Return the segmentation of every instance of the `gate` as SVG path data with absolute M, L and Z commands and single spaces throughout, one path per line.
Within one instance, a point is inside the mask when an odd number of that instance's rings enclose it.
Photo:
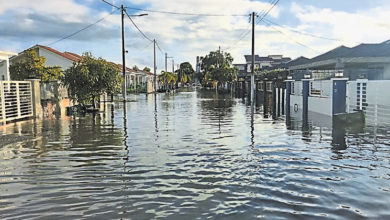
M 16 120 L 31 117 L 33 116 L 32 99 L 32 89 L 31 82 L 27 81 L 0 81 L 0 123 L 4 124 L 8 121 Z

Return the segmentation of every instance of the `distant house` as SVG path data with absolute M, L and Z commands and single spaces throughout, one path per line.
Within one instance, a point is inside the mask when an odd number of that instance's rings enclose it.
M 340 46 L 323 54 L 322 54 L 311 59 L 301 57 L 288 63 L 287 65 L 295 80 L 299 80 L 303 78 L 307 75 L 314 79 L 329 79 L 336 76 L 334 74 L 341 74 L 345 77 L 351 80 L 361 79 L 378 80 L 386 80 L 390 79 L 390 40 L 376 44 L 361 44 L 355 47 Z
M 0 51 L 0 80 L 6 80 L 6 81 L 10 80 L 9 71 L 9 58 L 18 54 L 12 52 Z
M 254 63 L 255 69 L 257 69 L 260 71 L 275 69 L 282 68 L 286 68 L 286 64 L 291 61 L 291 58 L 287 57 L 283 57 L 283 55 L 269 55 L 265 57 L 260 57 L 259 55 L 255 55 L 255 58 Z M 245 64 L 235 64 L 233 65 L 239 69 L 239 77 L 246 77 L 250 72 L 251 74 L 252 55 L 244 55 L 246 62 Z
M 150 72 L 141 70 L 134 70 L 128 67 L 126 67 L 126 87 L 131 90 L 140 92 L 142 92 L 137 90 L 140 88 L 146 91 L 151 90 L 148 87 L 152 86 L 154 81 L 154 74 Z M 120 64 L 115 64 L 120 68 L 121 72 L 122 77 L 123 75 L 123 66 Z
M 32 49 L 35 50 L 38 54 L 38 55 L 43 57 L 46 59 L 45 64 L 47 66 L 59 66 L 64 70 L 68 69 L 69 67 L 73 66 L 73 63 L 79 61 L 81 58 L 81 56 L 77 54 L 69 52 L 61 52 L 50 47 L 40 45 L 36 45 L 28 49 Z M 10 58 L 10 63 L 17 62 L 22 59 L 23 59 L 23 51 L 16 56 Z

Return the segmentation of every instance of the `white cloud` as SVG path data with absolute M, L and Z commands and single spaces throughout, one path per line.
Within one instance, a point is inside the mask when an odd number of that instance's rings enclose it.
M 0 15 L 8 11 L 15 11 L 27 13 L 31 12 L 35 12 L 40 14 L 51 15 L 55 15 L 62 18 L 63 20 L 71 22 L 78 22 L 88 14 L 89 10 L 87 7 L 81 5 L 76 3 L 71 0 L 63 0 L 59 1 L 49 0 L 40 0 L 39 3 L 37 1 L 25 0 L 1 0 L 0 5 L 1 5 L 0 10 Z

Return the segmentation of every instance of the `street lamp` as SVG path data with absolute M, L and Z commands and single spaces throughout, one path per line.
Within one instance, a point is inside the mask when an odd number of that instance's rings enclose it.
M 125 59 L 125 55 L 127 52 L 125 48 L 125 37 L 124 32 L 125 34 L 124 25 L 124 21 L 125 11 L 126 13 L 131 21 L 132 21 L 131 16 L 134 17 L 139 17 L 149 15 L 147 14 L 130 15 L 129 16 L 125 10 L 125 8 L 122 4 L 121 6 L 121 14 L 122 32 L 122 62 L 123 80 L 123 101 L 126 102 L 127 97 L 126 72 Z

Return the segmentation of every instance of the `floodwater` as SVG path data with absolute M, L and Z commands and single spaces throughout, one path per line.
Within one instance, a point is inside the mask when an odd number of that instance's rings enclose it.
M 390 219 L 390 133 L 381 128 L 352 128 L 297 121 L 283 117 L 277 120 L 263 117 L 261 106 L 256 107 L 252 118 L 251 107 L 246 104 L 244 99 L 208 92 L 189 91 L 175 94 L 142 95 L 131 96 L 124 113 L 122 103 L 107 106 L 106 113 L 92 116 L 49 119 L 35 123 L 27 121 L 6 126 L 0 133 L 15 138 L 16 143 L 0 145 L 0 219 L 239 219 L 300 219 L 343 218 L 354 219 L 367 218 Z

